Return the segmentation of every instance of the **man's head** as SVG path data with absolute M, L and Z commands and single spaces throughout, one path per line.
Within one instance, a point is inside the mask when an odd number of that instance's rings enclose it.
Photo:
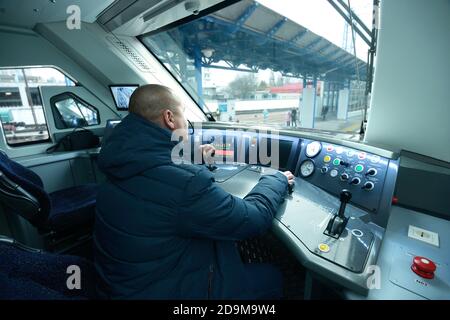
M 181 130 L 180 135 L 182 135 L 183 139 L 187 139 L 187 121 L 184 115 L 184 109 L 179 98 L 175 95 L 171 89 L 165 86 L 153 84 L 141 86 L 135 90 L 131 96 L 129 106 L 129 112 L 137 114 L 148 120 L 157 124 L 163 128 L 166 128 L 172 131 L 177 130 Z

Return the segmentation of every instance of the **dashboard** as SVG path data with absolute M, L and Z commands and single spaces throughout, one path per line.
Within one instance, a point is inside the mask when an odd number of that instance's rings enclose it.
M 215 164 L 226 164 L 243 163 L 265 167 L 271 167 L 283 171 L 289 170 L 296 176 L 304 180 L 334 196 L 338 196 L 344 190 L 348 190 L 351 194 L 350 203 L 365 210 L 374 216 L 374 221 L 383 226 L 387 223 L 387 210 L 391 204 L 396 175 L 397 160 L 373 152 L 324 140 L 320 141 L 286 134 L 274 133 L 265 131 L 257 132 L 246 130 L 233 130 L 203 129 L 194 135 L 194 141 L 199 144 L 212 144 L 216 149 Z M 226 179 L 227 173 L 220 168 L 221 172 L 220 180 Z M 230 170 L 228 174 L 232 174 Z
M 305 265 L 355 292 L 367 293 L 366 279 L 368 267 L 375 264 L 394 191 L 397 160 L 377 153 L 351 146 L 337 143 L 325 139 L 317 140 L 295 135 L 274 133 L 265 131 L 204 129 L 195 134 L 193 141 L 198 144 L 211 144 L 216 148 L 215 165 L 209 168 L 213 172 L 216 182 L 225 190 L 236 196 L 243 197 L 257 184 L 261 175 L 269 173 L 273 170 L 290 170 L 296 176 L 294 189 L 278 212 L 275 220 L 274 231 L 292 250 Z M 345 203 L 342 199 L 344 192 L 348 199 Z

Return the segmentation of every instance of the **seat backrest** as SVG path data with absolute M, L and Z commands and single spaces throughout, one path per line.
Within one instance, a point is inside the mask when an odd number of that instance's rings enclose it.
M 49 195 L 44 190 L 42 181 L 38 175 L 29 169 L 12 160 L 2 151 L 0 151 L 0 202 L 14 212 L 20 215 L 37 227 L 41 227 L 47 220 L 50 209 L 50 200 Z
M 8 299 L 91 299 L 95 298 L 95 273 L 93 265 L 87 260 L 77 256 L 48 253 L 39 250 L 28 248 L 19 244 L 8 238 L 0 237 L 0 284 L 0 300 Z M 80 272 L 80 288 L 68 287 L 67 283 L 74 284 L 69 277 L 75 273 L 72 271 L 73 266 L 78 267 Z

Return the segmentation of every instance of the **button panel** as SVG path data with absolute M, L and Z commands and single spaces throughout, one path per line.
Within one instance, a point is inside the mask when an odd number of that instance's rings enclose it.
M 352 198 L 351 202 L 367 209 L 372 212 L 377 212 L 389 161 L 388 159 L 362 151 L 342 146 L 323 142 L 320 153 L 315 158 L 315 165 L 318 170 L 313 174 L 305 179 L 315 185 L 333 194 L 338 195 L 342 189 L 349 189 L 352 193 Z M 302 148 L 299 159 L 300 163 L 306 158 L 305 151 L 305 146 L 313 141 L 306 139 L 302 141 Z

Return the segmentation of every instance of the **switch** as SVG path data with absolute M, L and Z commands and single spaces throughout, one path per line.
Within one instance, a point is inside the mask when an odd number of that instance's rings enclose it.
M 349 175 L 346 173 L 342 173 L 340 177 L 341 180 L 343 181 L 347 181 L 349 179 Z
M 417 227 L 410 225 L 408 231 L 408 237 L 427 243 L 433 245 L 437 247 L 439 247 L 439 237 L 438 233 L 437 233 Z
M 367 191 L 370 191 L 374 189 L 374 183 L 370 181 L 366 181 L 368 182 L 365 182 L 362 188 L 363 189 Z
M 346 167 L 348 167 L 350 164 L 348 162 L 341 160 L 340 163 L 340 165 L 342 165 Z
M 377 170 L 375 168 L 371 168 L 364 174 L 367 176 L 375 176 L 377 174 Z

